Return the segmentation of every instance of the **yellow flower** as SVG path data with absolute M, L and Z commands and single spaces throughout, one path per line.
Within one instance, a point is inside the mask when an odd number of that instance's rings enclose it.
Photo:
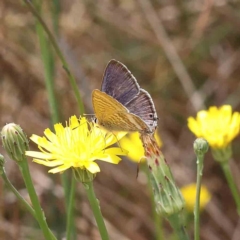
M 79 168 L 83 170 L 87 170 L 93 174 L 101 171 L 95 160 L 100 160 L 115 164 L 116 164 L 122 159 L 116 155 L 126 155 L 127 151 L 117 147 L 108 147 L 117 142 L 117 140 L 122 138 L 125 134 L 121 132 L 114 135 L 114 134 L 106 132 L 93 123 L 89 123 L 84 117 L 79 119 L 75 116 L 71 116 L 69 123 L 69 126 L 63 127 L 60 123 L 53 125 L 56 133 L 52 133 L 50 129 L 46 129 L 44 133 L 46 137 L 40 137 L 36 135 L 32 135 L 31 140 L 37 144 L 41 152 L 33 151 L 26 151 L 26 155 L 29 156 L 34 157 L 34 162 L 50 167 L 54 167 L 48 172 L 53 173 L 62 172 L 70 168 Z
M 232 113 L 232 107 L 229 105 L 223 105 L 222 107 L 218 108 L 214 106 L 210 107 L 208 111 L 203 110 L 198 112 L 195 120 L 192 116 L 188 118 L 188 126 L 191 131 L 198 137 L 202 137 L 206 139 L 211 147 L 214 148 L 219 149 L 227 147 L 232 141 L 239 133 L 240 129 L 240 114 L 237 112 Z
M 140 139 L 138 131 L 133 133 L 129 134 L 123 138 L 122 139 L 120 142 L 120 146 L 129 151 L 128 156 L 131 160 L 135 162 L 139 162 L 144 155 L 144 151 L 141 140 Z M 157 142 L 160 148 L 162 146 L 162 142 L 158 134 L 156 132 L 154 136 L 155 137 Z
M 186 206 L 185 206 L 188 211 L 191 212 L 194 210 L 195 201 L 196 195 L 196 184 L 194 183 L 192 184 L 190 184 L 183 187 L 181 189 L 182 194 L 185 200 Z M 202 185 L 201 187 L 200 204 L 200 210 L 203 210 L 207 204 L 210 200 L 211 199 L 211 195 L 207 188 L 206 187 Z

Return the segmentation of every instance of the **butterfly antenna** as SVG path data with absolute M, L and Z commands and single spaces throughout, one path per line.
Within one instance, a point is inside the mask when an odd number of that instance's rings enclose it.
M 106 135 L 104 135 L 101 128 L 98 129 L 100 129 L 100 133 L 102 136 L 103 137 L 105 146 L 104 145 L 104 150 L 105 152 L 106 144 Z
M 122 148 L 118 139 L 115 133 L 113 131 L 112 133 L 117 140 L 117 144 L 122 151 L 123 151 L 123 148 Z

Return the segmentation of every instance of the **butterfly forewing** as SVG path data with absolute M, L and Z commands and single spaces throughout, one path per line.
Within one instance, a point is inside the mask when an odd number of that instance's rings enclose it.
M 139 93 L 140 89 L 140 88 L 135 78 L 127 68 L 126 66 L 119 62 L 115 60 L 111 60 L 108 64 L 105 71 L 101 88 L 101 90 L 111 96 L 119 102 L 123 104 L 124 105 L 130 101 Z
M 118 111 L 123 112 L 129 112 L 123 105 L 116 100 L 112 98 L 112 97 L 105 93 L 100 91 L 100 90 L 95 89 L 92 93 L 92 99 L 94 111 L 98 119 L 106 118 L 107 115 L 111 115 Z
M 157 125 L 157 114 L 155 109 L 154 104 L 148 92 L 142 89 L 140 89 L 140 92 L 133 100 L 126 104 L 126 108 L 132 113 L 140 117 L 149 127 L 153 132 L 156 129 Z

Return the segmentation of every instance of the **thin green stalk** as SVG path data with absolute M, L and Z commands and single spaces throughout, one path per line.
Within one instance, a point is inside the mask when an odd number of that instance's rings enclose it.
M 27 159 L 18 162 L 18 164 L 22 173 L 23 178 L 27 188 L 32 204 L 35 211 L 36 217 L 46 240 L 56 240 L 55 236 L 52 234 L 47 224 L 46 219 L 41 207 L 36 193 L 34 188 L 28 166 Z
M 73 173 L 72 178 L 72 180 L 70 194 L 68 202 L 69 206 L 68 204 L 67 222 L 66 237 L 67 240 L 70 240 L 73 235 L 73 233 L 72 229 L 74 229 L 74 210 L 75 200 L 76 180 Z
M 53 22 L 53 26 L 54 32 L 56 35 L 57 37 L 59 33 L 59 16 L 61 8 L 59 0 L 52 0 L 54 1 L 50 2 L 51 6 L 52 18 Z
M 52 124 L 56 123 L 60 121 L 58 107 L 57 100 L 55 95 L 54 84 L 54 57 L 51 50 L 52 50 L 44 34 L 44 30 L 38 21 L 36 24 L 36 28 L 40 44 L 41 53 L 44 66 L 45 83 L 48 95 Z
M 2 168 L 1 171 L 1 176 L 3 179 L 6 185 L 14 194 L 19 201 L 30 213 L 35 219 L 37 219 L 36 214 L 34 210 L 28 203 L 20 194 L 14 186 L 12 185 L 7 176 L 4 168 Z
M 222 168 L 228 183 L 230 189 L 233 197 L 235 201 L 235 203 L 237 207 L 237 211 L 239 216 L 240 216 L 240 196 L 237 188 L 234 182 L 234 180 L 230 170 L 229 161 L 224 161 L 226 162 L 221 162 L 221 166 Z
M 202 173 L 203 167 L 203 163 L 204 155 L 197 155 L 197 177 L 196 190 L 196 194 L 194 210 L 194 230 L 195 234 L 194 236 L 194 240 L 199 240 L 200 238 L 200 202 L 201 185 Z
M 165 239 L 164 236 L 162 222 L 162 217 L 157 213 L 155 203 L 153 189 L 152 190 L 151 180 L 149 175 L 150 173 L 146 162 L 144 165 L 144 170 L 146 175 L 148 179 L 148 187 L 150 194 L 152 210 L 153 218 L 154 218 L 155 230 L 155 239 L 157 240 L 161 240 Z
M 180 213 L 177 213 L 173 214 L 167 217 L 167 218 L 171 225 L 174 230 L 176 238 L 176 239 L 183 240 L 189 240 L 188 234 L 187 234 L 183 225 L 182 222 L 181 218 Z
M 109 240 L 108 232 L 107 231 L 103 218 L 100 208 L 98 199 L 96 197 L 93 188 L 93 182 L 87 182 L 89 183 L 84 183 L 85 191 L 86 189 L 88 199 L 90 203 L 94 216 L 97 223 L 102 240 Z
M 43 20 L 41 16 L 41 2 L 38 2 L 38 7 L 36 3 L 35 6 L 28 0 L 24 0 L 27 5 L 34 16 L 38 19 L 37 26 L 37 31 L 39 38 L 42 56 L 45 72 L 45 77 L 46 87 L 48 92 L 50 107 L 52 114 L 52 123 L 60 122 L 58 109 L 57 102 L 54 92 L 54 57 L 52 53 L 52 49 L 49 44 L 49 40 L 51 43 L 62 62 L 64 67 L 67 71 L 71 84 L 76 96 L 81 114 L 83 111 L 83 107 L 77 86 L 76 82 L 73 76 L 70 71 L 67 63 L 53 35 Z M 61 179 L 63 184 L 65 200 L 65 206 L 68 212 L 69 210 L 69 206 L 74 207 L 73 205 L 69 205 L 69 181 L 66 173 L 61 174 Z M 54 30 L 57 35 L 58 24 L 59 2 L 55 1 L 53 4 L 53 10 L 52 12 L 54 17 L 53 22 L 54 20 Z M 69 232 L 74 232 L 73 226 L 70 226 Z M 44 33 L 44 30 L 47 35 L 48 39 Z
M 218 149 L 212 149 L 212 153 L 215 160 L 220 163 L 221 166 L 226 178 L 230 189 L 235 202 L 237 208 L 237 212 L 240 217 L 240 197 L 239 192 L 234 181 L 234 179 L 231 172 L 229 163 L 232 155 L 232 148 L 230 143 L 229 145 L 224 148 Z
M 17 199 L 30 213 L 37 221 L 38 219 L 35 211 L 28 203 L 20 194 L 14 186 L 12 185 L 7 176 L 4 168 L 2 168 L 1 171 L 1 176 L 3 179 L 7 187 L 13 192 Z M 51 239 L 54 240 L 55 238 L 55 237 L 51 231 L 50 233 L 52 237 Z
M 194 210 L 194 240 L 199 240 L 200 238 L 200 200 L 201 186 L 201 182 L 203 171 L 204 161 L 204 157 L 209 147 L 208 142 L 203 138 L 197 138 L 194 142 L 193 146 L 197 159 L 196 164 L 197 162 L 197 177 L 196 190 L 196 194 Z
M 60 122 L 59 111 L 59 110 L 55 93 L 54 78 L 54 72 L 55 68 L 54 63 L 54 57 L 51 45 L 49 45 L 49 41 L 44 33 L 44 29 L 40 22 L 38 21 L 37 20 L 36 26 L 36 30 L 39 40 L 42 59 L 44 67 L 45 83 L 47 91 L 49 101 L 51 117 L 51 123 L 52 128 L 55 123 Z M 62 173 L 64 174 L 61 174 L 61 179 L 63 184 L 65 200 L 65 204 L 66 210 L 68 206 L 69 186 L 69 182 L 67 178 L 66 173 Z M 37 10 L 41 15 L 41 7 L 42 3 L 39 1 L 35 0 L 34 5 Z
M 66 71 L 68 75 L 69 79 L 77 101 L 80 113 L 81 114 L 85 113 L 84 112 L 84 108 L 83 103 L 81 99 L 77 84 L 74 77 L 71 72 L 69 66 L 56 41 L 55 38 L 43 20 L 39 14 L 34 7 L 32 3 L 28 0 L 24 0 L 29 9 L 32 13 L 38 20 L 42 26 L 49 39 L 49 40 L 52 44 L 52 45 L 60 59 L 63 65 L 63 67 Z

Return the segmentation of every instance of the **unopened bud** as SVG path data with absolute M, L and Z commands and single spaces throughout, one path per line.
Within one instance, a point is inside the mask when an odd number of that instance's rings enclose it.
M 194 142 L 193 147 L 196 155 L 204 155 L 208 150 L 209 146 L 207 141 L 203 138 L 197 138 Z
M 1 132 L 1 137 L 3 145 L 3 146 L 11 158 L 16 161 L 23 161 L 25 158 L 25 151 L 28 150 L 29 150 L 28 141 L 28 140 L 25 134 L 20 126 L 13 123 L 11 123 L 4 126 Z
M 149 135 L 141 135 L 144 146 L 145 152 L 145 156 L 147 160 L 150 171 L 150 177 L 153 190 L 154 198 L 156 206 L 156 211 L 163 216 L 168 217 L 175 214 L 180 212 L 184 207 L 185 203 L 183 199 L 182 195 L 179 189 L 175 183 L 170 169 L 154 138 Z

